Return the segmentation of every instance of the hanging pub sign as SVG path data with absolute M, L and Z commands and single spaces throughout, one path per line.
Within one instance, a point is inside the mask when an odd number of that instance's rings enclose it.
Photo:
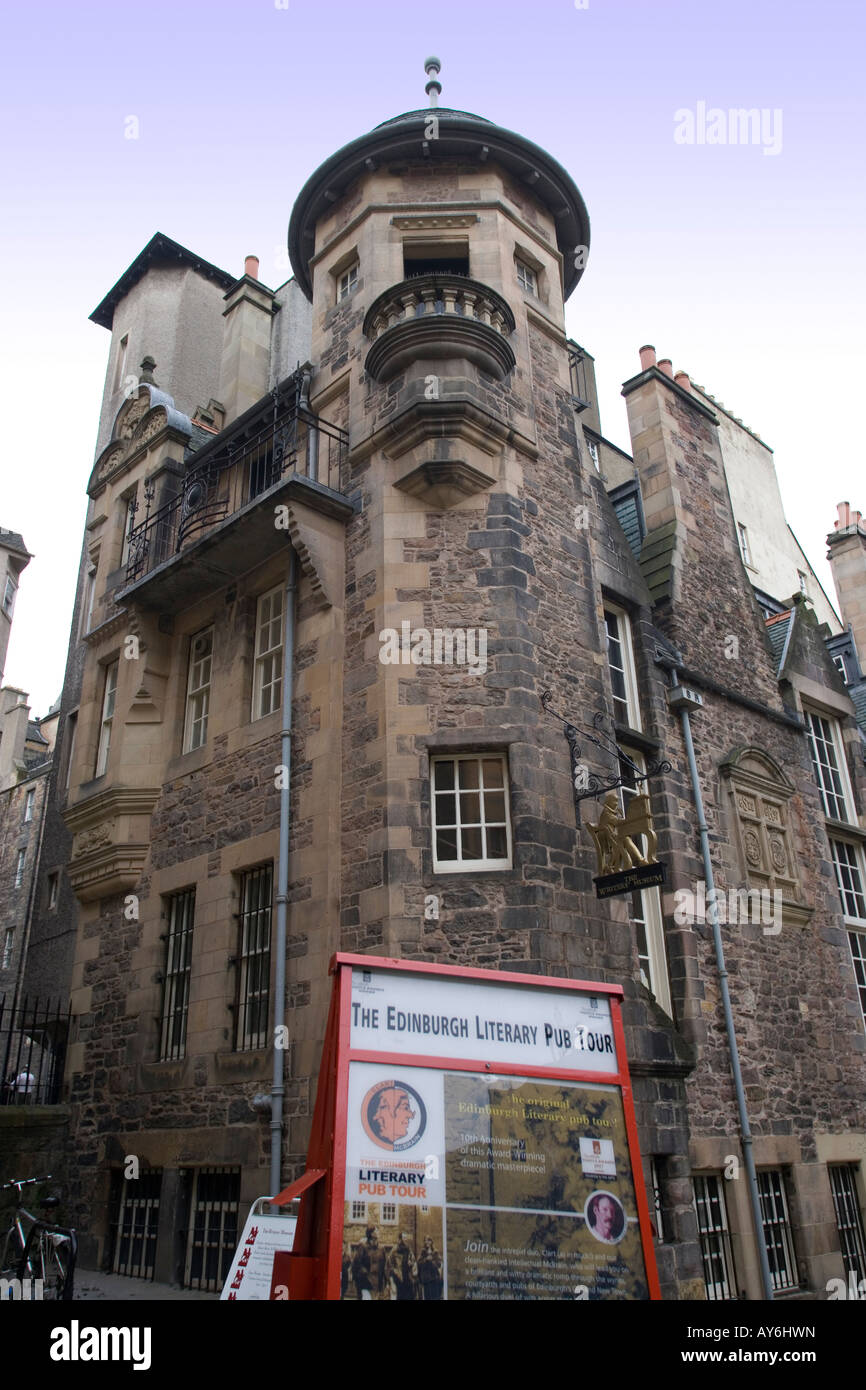
M 625 815 L 621 812 L 617 793 L 611 789 L 605 797 L 598 822 L 587 826 L 595 846 L 598 864 L 598 874 L 594 879 L 597 898 L 605 898 L 665 883 L 666 865 L 655 857 L 657 836 L 653 828 L 649 795 L 636 793 L 629 799 Z M 638 837 L 644 837 L 646 852 L 641 848 Z
M 271 1297 L 352 1301 L 571 1300 L 640 1300 L 660 1297 L 624 1043 L 619 986 L 340 954 L 333 960 L 334 987 L 305 1175 L 274 1199 L 278 1204 L 302 1198 L 293 1251 L 275 1255 Z

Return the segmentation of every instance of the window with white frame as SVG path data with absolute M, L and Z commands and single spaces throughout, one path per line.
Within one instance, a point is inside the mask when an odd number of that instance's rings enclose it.
M 844 657 L 840 654 L 835 654 L 832 659 L 843 681 L 847 686 L 848 680 Z
M 5 932 L 2 960 L 2 969 L 7 970 L 11 966 L 14 944 L 14 929 L 8 927 Z
M 366 1222 L 367 1216 L 367 1202 L 357 1199 L 352 1201 L 351 1206 L 351 1222 Z
M 55 909 L 57 905 L 59 888 L 59 870 L 49 873 L 47 881 L 47 906 L 49 910 Z
M 845 761 L 840 726 L 837 720 L 809 710 L 804 710 L 814 773 L 821 795 L 824 812 L 827 816 L 840 821 L 853 820 L 852 802 Z
M 528 293 L 537 296 L 537 275 L 535 270 L 524 261 L 516 259 L 516 272 L 518 282 L 523 290 Z
M 81 609 L 81 615 L 79 631 L 79 637 L 83 636 L 90 630 L 95 596 L 97 565 L 91 561 L 85 575 Z
M 637 688 L 630 621 L 625 611 L 606 603 L 604 609 L 604 616 L 607 639 L 609 668 L 612 689 L 615 721 L 637 730 L 641 730 L 640 708 Z
M 15 599 L 17 588 L 15 581 L 11 575 L 7 575 L 5 581 L 3 601 L 2 605 L 4 613 L 11 619 L 13 612 Z
M 856 1180 L 858 1165 L 854 1163 L 828 1165 L 837 1228 L 840 1239 L 840 1246 L 847 1275 L 853 1276 L 857 1285 L 866 1278 L 866 1238 L 858 1197 Z
M 26 858 L 26 849 L 19 849 L 17 855 L 15 877 L 15 888 L 21 887 L 23 881 Z
M 433 867 L 435 872 L 458 872 L 511 868 L 511 833 L 505 756 L 488 754 L 434 757 L 432 764 Z
M 745 525 L 741 523 L 737 523 L 738 534 L 741 556 L 744 564 L 750 567 L 753 567 L 752 557 L 747 529 Z
M 129 537 L 135 521 L 136 507 L 136 491 L 123 501 L 123 529 L 120 562 L 120 566 L 126 566 L 129 554 Z
M 33 818 L 33 812 L 35 797 L 35 788 L 29 788 L 26 793 L 23 821 L 30 822 Z
M 67 759 L 64 789 L 68 791 L 70 784 L 75 751 L 76 736 L 77 732 L 78 712 L 74 711 L 69 716 L 67 728 Z
M 641 890 L 633 890 L 630 895 L 630 917 L 634 928 L 640 980 L 670 1016 L 672 1011 L 660 895 L 658 886 L 654 886 Z M 619 790 L 620 808 L 624 816 L 634 796 L 647 793 L 648 783 L 639 779 L 646 770 L 646 763 L 642 753 L 635 749 L 621 747 L 619 768 L 623 783 Z M 646 838 L 635 834 L 634 839 L 642 853 L 646 854 Z
M 102 706 L 95 775 L 102 776 L 107 770 L 110 748 L 112 726 L 115 710 L 119 665 L 119 660 L 114 660 L 105 669 Z
M 779 1291 L 798 1287 L 798 1281 L 784 1174 L 781 1169 L 759 1171 L 757 1175 L 763 1228 L 773 1289 Z
M 209 628 L 193 636 L 190 645 L 184 733 L 183 753 L 190 752 L 204 745 L 207 737 L 212 668 L 214 628 Z
M 723 1182 L 718 1174 L 693 1175 L 694 1203 L 697 1221 L 707 1299 L 713 1301 L 725 1301 L 738 1298 Z
M 262 718 L 280 707 L 282 696 L 283 644 L 283 587 L 278 587 L 259 597 L 257 606 L 252 720 Z
M 586 438 L 587 449 L 592 462 L 597 472 L 600 468 L 599 452 L 597 443 L 593 440 Z
M 866 1026 L 866 929 L 859 931 L 848 930 L 848 937 L 859 1000 L 864 1026 Z
M 115 392 L 120 389 L 123 384 L 125 375 L 128 350 L 129 336 L 127 332 L 119 341 L 115 369 L 115 376 L 113 389 Z
M 337 301 L 339 302 L 348 297 L 357 287 L 359 272 L 359 263 L 356 261 L 337 276 Z
M 396 1225 L 398 1221 L 397 1203 L 383 1202 L 381 1210 L 381 1220 L 383 1225 Z

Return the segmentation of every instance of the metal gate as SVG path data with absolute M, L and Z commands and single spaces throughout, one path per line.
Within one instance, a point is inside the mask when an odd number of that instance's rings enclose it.
M 124 1179 L 120 1195 L 114 1242 L 112 1272 L 124 1275 L 152 1280 L 154 1275 L 159 1216 L 160 1194 L 162 1182 L 162 1169 L 152 1169 L 141 1173 L 137 1179 Z
M 241 1169 L 211 1167 L 193 1170 L 190 1223 L 187 1242 L 184 1275 L 184 1286 L 218 1293 L 221 1289 L 237 1246 Z

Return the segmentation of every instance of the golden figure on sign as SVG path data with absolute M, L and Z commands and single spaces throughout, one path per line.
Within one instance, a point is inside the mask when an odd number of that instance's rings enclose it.
M 598 860 L 598 877 L 657 862 L 656 855 L 657 836 L 653 828 L 649 795 L 639 793 L 631 798 L 625 817 L 620 813 L 618 795 L 613 790 L 606 795 L 598 823 L 587 825 L 595 844 Z M 646 835 L 647 853 L 643 854 L 634 837 Z

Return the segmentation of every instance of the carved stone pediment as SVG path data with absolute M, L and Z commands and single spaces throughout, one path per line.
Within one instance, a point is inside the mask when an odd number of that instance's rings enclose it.
M 749 888 L 782 893 L 783 923 L 803 925 L 811 918 L 811 909 L 805 906 L 790 805 L 794 792 L 794 786 L 778 764 L 762 750 L 747 746 L 736 750 L 720 764 L 720 771 L 727 785 L 729 804 L 736 831 L 735 842 L 738 849 L 742 876 Z
M 63 813 L 65 821 L 73 836 L 73 841 L 68 873 L 73 890 L 82 902 L 131 891 L 138 882 L 146 860 L 150 842 L 150 819 L 160 792 L 160 788 L 109 788 L 67 808 Z

